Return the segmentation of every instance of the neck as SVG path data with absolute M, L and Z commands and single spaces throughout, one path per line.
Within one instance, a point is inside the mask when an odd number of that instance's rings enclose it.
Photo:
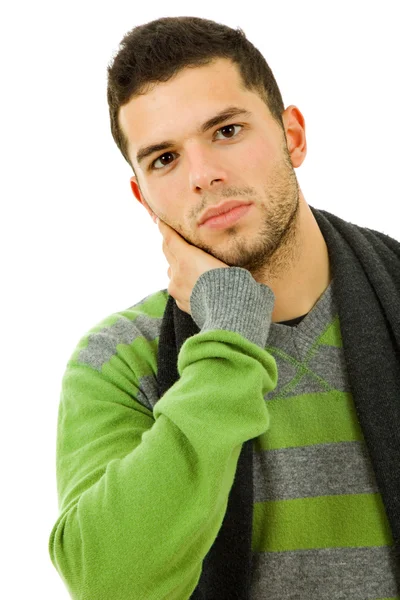
M 275 302 L 272 317 L 272 322 L 280 322 L 290 320 L 305 315 L 311 310 L 328 286 L 331 280 L 331 270 L 326 242 L 309 207 L 300 192 L 299 215 L 295 227 L 294 235 L 288 236 L 288 244 L 277 251 L 275 258 L 280 267 L 275 277 L 256 279 L 261 283 L 268 285 L 273 291 L 275 295 Z

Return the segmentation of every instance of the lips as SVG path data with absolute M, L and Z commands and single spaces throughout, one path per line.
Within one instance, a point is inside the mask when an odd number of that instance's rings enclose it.
M 236 201 L 228 201 L 212 207 L 206 210 L 203 214 L 198 225 L 202 225 L 206 221 L 211 218 L 222 214 L 228 212 L 234 208 L 245 205 L 251 204 L 250 202 Z

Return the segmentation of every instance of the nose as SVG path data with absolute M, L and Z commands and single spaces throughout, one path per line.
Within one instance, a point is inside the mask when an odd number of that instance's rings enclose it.
M 211 189 L 215 192 L 215 182 L 226 183 L 228 176 L 227 171 L 222 162 L 221 156 L 218 157 L 213 150 L 199 144 L 190 148 L 187 152 L 187 159 L 189 178 L 189 182 L 192 189 L 199 188 L 203 190 Z

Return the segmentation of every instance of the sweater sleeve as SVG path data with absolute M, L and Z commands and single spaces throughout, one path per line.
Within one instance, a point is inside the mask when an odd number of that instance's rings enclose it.
M 74 600 L 183 600 L 190 597 L 200 578 L 203 562 L 222 525 L 243 442 L 265 433 L 270 423 L 264 396 L 277 386 L 277 368 L 274 358 L 265 350 L 275 296 L 270 288 L 255 281 L 246 269 L 231 267 L 208 271 L 197 280 L 190 299 L 192 316 L 201 331 L 185 341 L 178 356 L 179 378 L 155 405 L 152 412 L 137 401 L 135 390 L 139 389 L 137 366 L 144 360 L 139 343 L 129 361 L 122 346 L 104 370 L 70 360 L 63 378 L 57 430 L 57 483 L 60 513 L 49 537 L 49 556 Z M 131 388 L 122 385 L 129 372 Z

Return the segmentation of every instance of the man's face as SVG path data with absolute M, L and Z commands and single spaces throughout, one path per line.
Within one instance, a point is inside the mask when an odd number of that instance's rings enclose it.
M 298 146 L 304 127 L 302 115 L 295 106 L 287 108 L 282 115 L 285 125 L 285 134 L 273 119 L 267 106 L 257 94 L 242 89 L 238 68 L 228 59 L 218 59 L 213 64 L 196 68 L 185 69 L 168 82 L 157 84 L 148 93 L 134 98 L 119 110 L 120 124 L 128 140 L 128 152 L 137 177 L 131 179 L 132 192 L 151 214 L 155 213 L 190 243 L 209 253 L 230 266 L 239 266 L 255 272 L 269 264 L 276 250 L 288 237 L 298 216 L 299 190 L 293 166 L 299 166 L 304 159 L 305 149 L 302 156 L 288 151 L 285 135 L 290 148 Z M 253 203 L 246 215 L 227 228 L 217 229 L 199 225 L 203 212 L 208 208 L 229 200 L 236 200 Z M 218 113 L 233 106 L 245 109 L 250 115 L 239 114 L 218 123 L 206 131 L 199 133 L 200 126 Z M 145 147 L 166 141 L 174 142 L 138 162 L 138 152 Z

